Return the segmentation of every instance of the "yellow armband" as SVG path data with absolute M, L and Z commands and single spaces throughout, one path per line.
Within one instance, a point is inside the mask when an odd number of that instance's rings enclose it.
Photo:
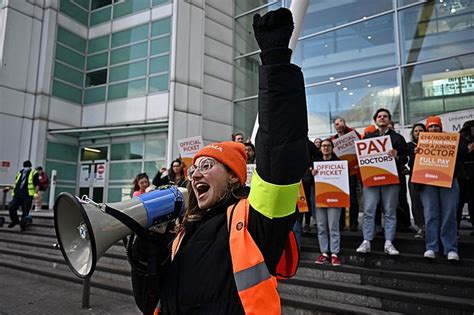
M 253 174 L 252 179 L 250 194 L 248 198 L 250 205 L 257 211 L 263 215 L 271 219 L 284 217 L 294 213 L 298 196 L 299 186 L 299 182 L 287 185 L 278 185 L 266 182 L 261 178 L 255 170 Z

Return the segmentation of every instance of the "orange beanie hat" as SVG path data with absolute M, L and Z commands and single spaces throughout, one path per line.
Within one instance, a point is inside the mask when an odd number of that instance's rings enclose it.
M 210 144 L 206 146 L 196 153 L 193 159 L 192 163 L 194 164 L 197 158 L 204 156 L 212 157 L 213 158 L 229 167 L 236 175 L 242 185 L 246 182 L 247 177 L 246 164 L 246 157 L 245 146 L 241 143 L 228 141 L 224 142 Z
M 426 121 L 426 128 L 428 128 L 433 125 L 437 125 L 441 127 L 442 130 L 442 122 L 440 117 L 438 116 L 429 116 Z

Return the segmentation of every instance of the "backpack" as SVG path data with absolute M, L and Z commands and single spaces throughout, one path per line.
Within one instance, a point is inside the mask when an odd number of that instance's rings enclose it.
M 46 191 L 48 189 L 49 185 L 49 180 L 47 175 L 43 170 L 39 175 L 39 182 L 40 180 L 39 186 L 39 190 L 42 191 Z

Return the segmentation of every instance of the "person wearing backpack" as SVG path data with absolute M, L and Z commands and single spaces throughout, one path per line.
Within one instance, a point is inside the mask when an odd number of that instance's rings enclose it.
M 40 211 L 42 208 L 42 196 L 44 192 L 48 189 L 49 185 L 49 181 L 48 177 L 46 173 L 41 166 L 40 166 L 36 168 L 39 178 L 39 190 L 37 194 L 37 196 L 34 200 L 34 211 Z

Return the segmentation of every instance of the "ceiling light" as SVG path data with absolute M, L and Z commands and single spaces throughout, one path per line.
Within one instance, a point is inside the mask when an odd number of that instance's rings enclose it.
M 326 48 L 329 46 L 326 44 L 323 46 Z
M 371 40 L 372 38 L 373 37 L 369 35 L 368 37 L 367 35 L 368 40 Z
M 332 80 L 336 79 L 332 76 L 328 78 L 330 79 L 328 80 Z
M 347 87 L 343 87 L 344 92 L 345 91 L 349 89 Z
M 451 11 L 449 12 L 454 13 L 456 12 L 456 9 L 455 8 L 451 8 Z
M 353 92 L 349 92 L 349 94 L 351 97 L 354 93 Z
M 448 68 L 446 68 L 445 71 L 448 72 L 451 70 Z
M 92 148 L 85 147 L 84 150 L 87 151 L 97 153 L 101 153 L 101 150 Z
M 370 88 L 372 85 L 370 84 L 366 85 Z
M 353 107 L 355 107 L 355 104 L 350 105 Z
M 373 93 L 369 94 L 373 97 L 376 95 Z
M 336 85 L 340 86 L 341 84 L 341 82 L 337 82 Z

